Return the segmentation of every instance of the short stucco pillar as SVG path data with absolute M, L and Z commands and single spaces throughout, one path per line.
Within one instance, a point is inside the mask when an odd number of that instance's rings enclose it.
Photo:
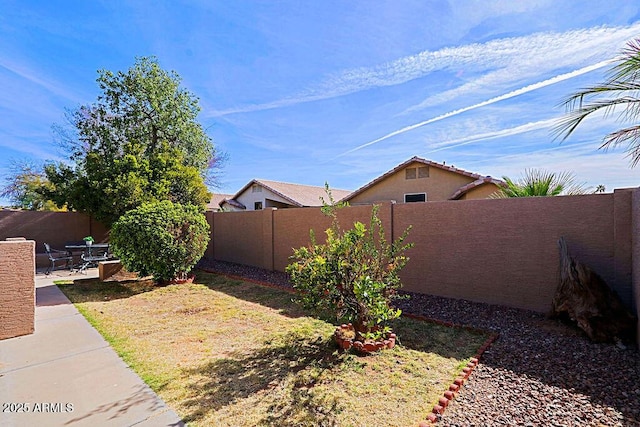
M 0 340 L 34 333 L 35 317 L 35 241 L 18 238 L 11 238 L 6 241 L 0 241 Z

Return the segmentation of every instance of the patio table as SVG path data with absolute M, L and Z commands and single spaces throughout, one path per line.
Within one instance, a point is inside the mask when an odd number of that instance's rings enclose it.
M 104 261 L 110 258 L 108 251 L 110 245 L 107 243 L 94 243 L 90 245 L 78 242 L 76 243 L 69 243 L 65 244 L 65 248 L 72 256 L 76 253 L 80 252 L 80 260 L 77 265 L 76 271 L 81 272 L 92 266 L 96 266 L 99 261 Z M 102 254 L 100 255 L 93 255 L 95 254 Z

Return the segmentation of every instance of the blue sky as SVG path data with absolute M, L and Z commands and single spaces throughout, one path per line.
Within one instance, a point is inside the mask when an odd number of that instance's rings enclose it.
M 575 172 L 578 180 L 594 187 L 603 183 L 608 190 L 640 185 L 640 167 L 631 170 L 622 150 L 597 151 L 604 134 L 623 125 L 613 118 L 596 117 L 585 122 L 571 138 L 562 144 L 553 140 L 552 128 L 564 111 L 558 104 L 573 91 L 602 81 L 609 66 L 628 40 L 640 36 L 640 4 L 636 1 L 515 1 L 466 0 L 454 1 L 168 1 L 3 1 L 0 26 L 0 175 L 7 174 L 10 160 L 62 160 L 51 130 L 53 123 L 63 123 L 65 109 L 94 102 L 99 92 L 95 81 L 98 69 L 127 70 L 138 56 L 155 55 L 165 69 L 174 70 L 183 78 L 183 86 L 199 97 L 202 110 L 199 119 L 219 149 L 229 154 L 217 192 L 233 194 L 254 177 L 321 186 L 327 180 L 332 187 L 354 190 L 414 155 L 486 175 L 518 177 L 528 168 Z

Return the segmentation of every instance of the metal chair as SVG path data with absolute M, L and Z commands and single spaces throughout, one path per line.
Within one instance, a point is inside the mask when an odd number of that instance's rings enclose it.
M 49 275 L 55 269 L 57 261 L 58 262 L 64 261 L 66 264 L 66 268 L 72 270 L 73 266 L 73 258 L 69 252 L 67 251 L 52 249 L 48 243 L 44 243 L 46 253 L 47 253 L 50 263 L 50 264 L 45 272 L 45 275 Z

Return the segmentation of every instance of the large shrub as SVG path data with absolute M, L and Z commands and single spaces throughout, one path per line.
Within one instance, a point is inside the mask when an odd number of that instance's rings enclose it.
M 333 217 L 332 226 L 326 230 L 326 244 L 318 244 L 311 231 L 311 245 L 294 250 L 293 261 L 286 269 L 290 275 L 294 288 L 300 291 L 298 300 L 305 308 L 334 315 L 338 321 L 352 323 L 361 338 L 380 338 L 389 331 L 387 322 L 400 316 L 401 311 L 391 306 L 391 301 L 398 296 L 397 289 L 402 285 L 398 273 L 406 265 L 408 258 L 402 254 L 412 245 L 403 243 L 408 233 L 407 229 L 400 238 L 390 244 L 385 240 L 383 226 L 377 214 L 379 207 L 374 205 L 368 229 L 362 222 L 356 222 L 351 230 L 344 231 L 340 228 L 335 209 L 325 206 L 325 212 Z
M 189 205 L 183 205 L 169 201 L 163 201 L 154 203 L 144 204 L 137 208 L 129 211 L 117 220 L 111 229 L 110 240 L 113 245 L 113 251 L 127 270 L 145 275 L 153 275 L 156 280 L 184 279 L 192 268 L 204 254 L 210 238 L 210 227 L 200 207 Z

